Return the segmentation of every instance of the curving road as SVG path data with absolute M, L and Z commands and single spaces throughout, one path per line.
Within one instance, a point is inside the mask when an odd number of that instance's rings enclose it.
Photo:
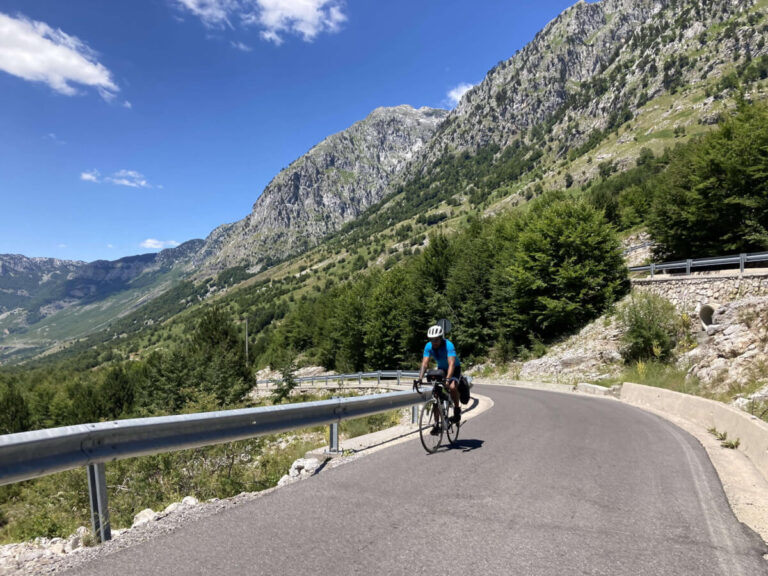
M 697 440 L 661 418 L 618 402 L 527 389 L 477 386 L 474 391 L 492 397 L 496 406 L 463 426 L 461 447 L 427 456 L 418 440 L 409 441 L 281 489 L 255 501 L 228 510 L 148 542 L 112 554 L 66 574 L 91 575 L 168 575 L 387 574 L 576 575 L 768 575 L 765 546 L 757 535 L 738 522 L 731 511 L 712 465 Z

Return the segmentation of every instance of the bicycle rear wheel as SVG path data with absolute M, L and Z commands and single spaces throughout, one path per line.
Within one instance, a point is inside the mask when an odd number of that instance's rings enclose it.
M 436 404 L 435 400 L 429 400 L 422 406 L 420 418 L 420 436 L 421 442 L 424 447 L 429 453 L 433 453 L 439 448 L 442 438 L 443 430 L 438 418 L 437 422 L 434 415 Z

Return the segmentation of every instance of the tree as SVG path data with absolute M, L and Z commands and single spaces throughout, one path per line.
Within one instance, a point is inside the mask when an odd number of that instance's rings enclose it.
M 452 262 L 452 257 L 450 249 L 450 244 L 447 237 L 443 234 L 439 232 L 430 234 L 429 239 L 429 244 L 424 250 L 419 261 L 418 272 L 422 278 L 419 281 L 429 283 L 434 291 L 441 292 L 445 289 L 448 271 Z
M 244 355 L 244 343 L 232 318 L 221 308 L 211 307 L 204 312 L 193 335 L 190 355 L 188 359 L 194 368 L 192 376 L 195 389 L 214 395 L 222 405 L 234 403 L 240 400 L 249 387 L 249 376 Z
M 463 357 L 480 356 L 486 349 L 494 332 L 490 325 L 490 308 L 492 256 L 487 237 L 483 236 L 483 224 L 477 217 L 471 217 L 467 230 L 453 241 L 453 261 L 450 268 L 449 281 L 445 292 L 453 317 L 454 330 L 452 339 Z
M 627 271 L 615 233 L 600 213 L 586 202 L 567 199 L 561 194 L 555 193 L 546 196 L 534 206 L 523 225 L 512 254 L 512 264 L 505 270 L 511 293 L 510 314 L 510 327 L 515 341 L 529 342 L 533 338 L 549 339 L 571 331 L 597 317 L 628 289 Z
M 365 368 L 365 324 L 366 302 L 369 294 L 375 284 L 381 280 L 381 274 L 376 271 L 365 275 L 339 288 L 335 294 L 332 303 L 332 313 L 325 341 L 334 348 L 326 353 L 327 357 L 333 356 L 333 362 L 336 368 L 342 371 L 359 371 Z M 325 367 L 335 367 L 326 362 Z
M 394 368 L 405 365 L 414 359 L 421 327 L 420 322 L 415 322 L 419 309 L 424 306 L 416 300 L 410 275 L 401 267 L 397 267 L 382 276 L 381 280 L 373 286 L 371 293 L 366 302 L 364 343 L 367 364 L 373 369 Z
M 765 105 L 742 103 L 737 114 L 723 123 L 717 130 L 674 151 L 669 166 L 659 179 L 648 222 L 651 235 L 658 244 L 657 255 L 664 258 L 688 258 L 740 252 L 760 251 L 768 248 L 768 109 Z
M 26 401 L 13 382 L 5 384 L 0 384 L 0 434 L 10 434 L 29 430 L 31 421 L 29 408 Z
M 295 372 L 297 367 L 292 355 L 287 355 L 281 366 L 276 367 L 281 371 L 281 379 L 271 396 L 273 403 L 278 404 L 284 400 L 289 398 L 291 392 L 298 384 L 295 377 Z
M 121 366 L 117 366 L 109 369 L 101 387 L 101 395 L 103 410 L 103 416 L 111 419 L 115 419 L 130 412 L 134 404 L 135 387 L 134 382 L 129 378 L 125 368 Z

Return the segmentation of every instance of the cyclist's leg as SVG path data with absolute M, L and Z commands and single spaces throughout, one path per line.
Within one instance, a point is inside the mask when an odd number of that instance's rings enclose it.
M 453 377 L 457 379 L 453 379 L 451 380 L 448 387 L 450 395 L 454 405 L 454 413 L 453 420 L 457 422 L 460 420 L 461 411 L 460 404 L 460 400 L 458 388 L 458 379 L 460 376 L 460 369 L 457 374 Z

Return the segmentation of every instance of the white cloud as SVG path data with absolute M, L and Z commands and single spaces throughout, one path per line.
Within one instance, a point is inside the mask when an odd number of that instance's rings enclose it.
M 43 138 L 43 139 L 54 143 L 60 145 L 65 145 L 66 141 L 62 140 L 57 134 L 53 133 L 47 133 Z
M 111 101 L 119 89 L 112 79 L 110 71 L 97 61 L 97 54 L 78 38 L 69 35 L 58 29 L 53 29 L 45 23 L 31 20 L 21 15 L 15 18 L 0 12 L 0 70 L 29 81 L 46 83 L 57 92 L 70 96 L 79 93 L 73 85 L 82 85 L 95 88 L 105 100 Z
M 259 28 L 261 37 L 278 45 L 282 44 L 284 35 L 293 34 L 300 36 L 304 41 L 311 42 L 322 32 L 333 33 L 338 32 L 347 18 L 343 11 L 344 0 L 175 0 L 178 7 L 198 17 L 208 28 L 234 28 L 233 22 L 246 26 L 254 26 Z
M 211 27 L 220 27 L 224 25 L 231 27 L 229 18 L 240 10 L 241 0 L 176 0 L 179 7 L 188 11 L 202 20 L 205 25 Z
M 90 171 L 86 171 L 81 173 L 80 178 L 81 180 L 95 183 L 99 183 L 101 181 L 100 174 L 98 170 L 94 170 Z
M 455 107 L 466 93 L 475 86 L 467 83 L 462 83 L 450 90 L 447 94 L 448 103 L 452 106 Z
M 232 41 L 234 42 L 230 42 L 231 46 L 242 52 L 251 52 L 253 49 L 249 46 L 241 42 L 236 42 Z
M 172 240 L 167 241 L 163 241 L 151 238 L 149 238 L 140 243 L 142 248 L 154 250 L 160 250 L 173 247 L 180 246 L 179 242 Z
M 131 170 L 121 170 L 106 178 L 105 181 L 116 185 L 138 188 L 152 188 L 152 187 L 141 173 Z
M 278 45 L 282 43 L 282 35 L 291 33 L 300 35 L 305 41 L 310 42 L 319 34 L 323 32 L 333 33 L 338 31 L 343 23 L 347 20 L 341 9 L 341 4 L 334 0 L 256 0 L 258 10 L 244 21 L 248 23 L 256 23 L 262 27 L 261 37 Z
M 107 183 L 115 185 L 136 188 L 154 188 L 154 186 L 148 182 L 144 175 L 137 171 L 131 170 L 121 170 L 116 172 L 109 176 L 102 177 L 98 170 L 83 171 L 80 176 L 80 180 L 96 183 Z M 156 187 L 162 189 L 162 185 Z

